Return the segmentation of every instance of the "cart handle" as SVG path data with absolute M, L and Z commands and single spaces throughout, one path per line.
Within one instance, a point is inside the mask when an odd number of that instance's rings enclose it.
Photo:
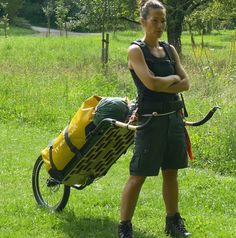
M 153 118 L 156 117 L 165 116 L 171 114 L 176 113 L 176 111 L 170 111 L 172 112 L 164 113 L 160 113 L 154 112 L 151 114 L 146 114 L 142 116 L 148 117 L 147 121 L 144 124 L 136 126 L 134 125 L 128 124 L 130 123 L 125 123 L 118 121 L 117 121 L 113 119 L 107 119 L 112 121 L 111 122 L 111 123 L 116 126 L 119 127 L 124 128 L 135 131 L 138 130 L 142 130 L 146 128 L 148 126 L 149 126 L 152 121 Z
M 214 114 L 218 108 L 219 109 L 221 108 L 218 106 L 214 106 L 208 113 L 204 118 L 198 121 L 192 122 L 188 121 L 184 121 L 185 125 L 188 126 L 198 126 L 202 125 L 211 119 Z
M 150 116 L 144 124 L 138 126 L 132 125 L 128 123 L 124 123 L 119 121 L 113 120 L 112 119 L 112 123 L 116 126 L 121 128 L 125 128 L 133 131 L 140 130 L 141 130 L 147 127 L 151 122 L 154 117 L 153 115 L 151 116 Z
M 112 124 L 118 127 L 125 128 L 126 128 L 133 131 L 145 129 L 151 122 L 154 117 L 163 116 L 170 114 L 175 113 L 175 111 L 172 111 L 172 112 L 160 114 L 156 112 L 154 112 L 151 114 L 143 115 L 148 117 L 147 121 L 143 124 L 138 126 L 132 125 L 128 123 L 124 123 L 113 119 L 106 119 L 104 120 L 109 120 Z M 185 126 L 199 126 L 204 124 L 211 119 L 214 114 L 220 107 L 218 106 L 214 106 L 207 114 L 204 118 L 198 121 L 193 122 L 189 121 L 184 121 Z

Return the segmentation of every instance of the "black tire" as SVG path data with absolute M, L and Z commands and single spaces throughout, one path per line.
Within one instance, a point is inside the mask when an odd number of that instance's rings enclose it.
M 32 183 L 33 193 L 38 205 L 48 208 L 54 211 L 62 211 L 65 207 L 69 199 L 70 193 L 70 186 L 67 186 L 62 184 L 58 181 L 52 178 L 48 173 L 43 165 L 44 163 L 41 156 L 39 156 L 35 163 L 33 170 L 32 177 Z

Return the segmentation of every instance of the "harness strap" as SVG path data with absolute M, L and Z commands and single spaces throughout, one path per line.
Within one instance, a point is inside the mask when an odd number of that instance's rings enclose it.
M 141 49 L 145 57 L 145 59 L 151 60 L 152 62 L 152 57 L 153 57 L 151 53 L 147 47 L 146 43 L 140 39 L 135 41 L 134 40 L 131 44 L 131 45 L 133 44 L 138 45 Z M 162 46 L 163 47 L 168 59 L 169 59 L 172 64 L 175 64 L 175 60 L 173 58 L 173 54 L 169 44 L 167 42 L 163 41 L 159 41 L 160 46 Z
M 144 55 L 145 60 L 152 61 L 153 61 L 153 57 L 148 48 L 147 47 L 146 43 L 143 41 L 139 39 L 139 40 L 134 41 L 130 44 L 132 45 L 133 44 L 138 45 L 141 49 Z
M 173 58 L 173 54 L 169 44 L 165 42 L 160 42 L 160 44 L 164 49 L 166 54 L 170 60 L 173 66 L 175 67 L 175 62 Z M 186 108 L 184 98 L 182 93 L 180 93 L 181 99 L 183 103 L 184 117 L 188 117 L 188 113 Z

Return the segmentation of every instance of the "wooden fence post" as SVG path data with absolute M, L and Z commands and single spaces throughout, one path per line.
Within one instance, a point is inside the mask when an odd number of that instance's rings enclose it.
M 102 31 L 102 62 L 104 65 L 104 52 L 105 54 L 104 50 L 105 52 L 105 46 L 104 48 L 105 43 L 104 45 L 105 41 L 104 36 L 104 31 Z
M 106 52 L 105 57 L 105 63 L 108 63 L 108 59 L 109 45 L 109 35 L 107 32 L 106 37 L 106 43 L 105 41 L 106 45 L 106 49 L 105 54 Z
M 105 34 L 103 30 L 102 35 L 102 63 L 104 64 L 108 63 L 108 59 L 109 45 L 109 35 L 110 34 L 106 33 L 106 37 L 105 39 Z

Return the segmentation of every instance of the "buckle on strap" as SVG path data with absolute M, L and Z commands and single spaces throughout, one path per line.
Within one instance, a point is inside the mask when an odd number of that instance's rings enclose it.
M 140 116 L 147 117 L 154 116 L 155 117 L 166 116 L 177 112 L 175 111 L 170 111 L 172 112 L 162 113 L 154 112 L 151 114 L 143 114 Z

